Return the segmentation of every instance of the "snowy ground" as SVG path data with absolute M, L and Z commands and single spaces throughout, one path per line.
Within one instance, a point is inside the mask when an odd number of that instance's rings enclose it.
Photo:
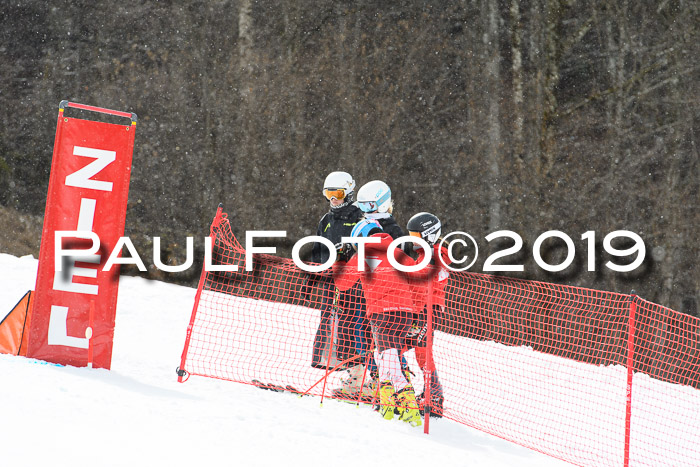
M 105 466 L 206 465 L 211 462 L 226 465 L 307 467 L 316 465 L 405 467 L 411 465 L 462 466 L 550 466 L 571 465 L 448 420 L 431 420 L 429 435 L 400 421 L 385 421 L 369 409 L 327 399 L 321 408 L 319 399 L 263 391 L 251 386 L 194 376 L 184 384 L 177 383 L 175 369 L 178 365 L 194 298 L 195 289 L 130 277 L 121 277 L 111 371 L 57 366 L 20 357 L 0 355 L 0 465 Z M 0 320 L 27 291 L 34 288 L 37 261 L 30 257 L 18 258 L 0 253 Z

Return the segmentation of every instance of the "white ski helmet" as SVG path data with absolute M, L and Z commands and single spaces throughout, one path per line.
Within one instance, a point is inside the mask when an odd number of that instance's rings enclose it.
M 389 212 L 392 206 L 391 191 L 389 187 L 385 182 L 379 180 L 375 180 L 367 183 L 358 190 L 357 199 L 357 205 L 362 211 L 367 213 L 376 212 L 382 213 Z
M 334 197 L 338 199 L 342 199 L 346 198 L 350 199 L 349 195 L 351 195 L 354 191 L 356 184 L 351 175 L 346 172 L 336 171 L 337 172 L 332 172 L 325 178 L 323 194 L 329 200 Z

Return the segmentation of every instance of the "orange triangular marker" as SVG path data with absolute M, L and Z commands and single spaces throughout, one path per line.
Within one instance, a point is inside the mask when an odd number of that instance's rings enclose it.
M 29 328 L 28 323 L 30 312 L 32 291 L 28 291 L 9 313 L 0 322 L 0 353 L 4 353 L 16 355 L 26 355 L 28 332 Z

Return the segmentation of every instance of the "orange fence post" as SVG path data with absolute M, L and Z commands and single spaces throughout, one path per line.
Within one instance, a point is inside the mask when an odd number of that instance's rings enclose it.
M 634 371 L 634 336 L 635 332 L 636 295 L 633 290 L 630 296 L 630 303 L 628 323 L 627 362 L 627 379 L 626 402 L 625 434 L 624 447 L 624 466 L 629 467 L 630 432 L 631 428 L 631 416 L 632 410 L 631 406 L 632 390 Z
M 206 264 L 204 264 L 202 269 L 191 316 L 186 335 L 184 347 L 182 352 L 180 365 L 176 370 L 178 378 L 178 382 L 185 382 L 188 378 L 185 368 L 186 359 L 193 328 L 202 292 L 205 282 L 207 272 L 206 269 Z M 215 217 L 210 228 L 210 235 L 212 235 L 215 227 L 219 225 L 223 211 L 223 206 L 220 202 L 218 206 Z
M 428 288 L 426 322 L 427 320 L 426 353 L 426 366 L 427 370 L 425 374 L 424 401 L 424 433 L 429 435 L 429 425 L 431 406 L 431 397 L 432 375 L 434 371 L 434 365 L 432 349 L 433 331 L 433 280 L 431 276 L 429 283 Z

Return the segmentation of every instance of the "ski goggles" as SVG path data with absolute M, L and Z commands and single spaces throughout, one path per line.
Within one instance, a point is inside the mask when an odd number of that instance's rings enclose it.
M 363 212 L 367 213 L 376 211 L 378 207 L 378 203 L 375 201 L 357 201 L 356 203 L 357 205 Z
M 335 198 L 339 200 L 341 200 L 345 198 L 346 194 L 345 189 L 341 188 L 324 188 L 323 193 L 325 197 L 329 200 Z
M 422 238 L 428 242 L 429 244 L 434 245 L 437 241 L 441 233 L 441 224 L 437 223 L 429 228 L 423 232 L 409 231 L 409 235 L 415 237 Z
M 391 196 L 390 191 L 386 191 L 378 200 L 372 200 L 364 201 L 358 200 L 357 205 L 362 211 L 366 213 L 373 212 L 377 211 L 380 205 L 390 200 Z

